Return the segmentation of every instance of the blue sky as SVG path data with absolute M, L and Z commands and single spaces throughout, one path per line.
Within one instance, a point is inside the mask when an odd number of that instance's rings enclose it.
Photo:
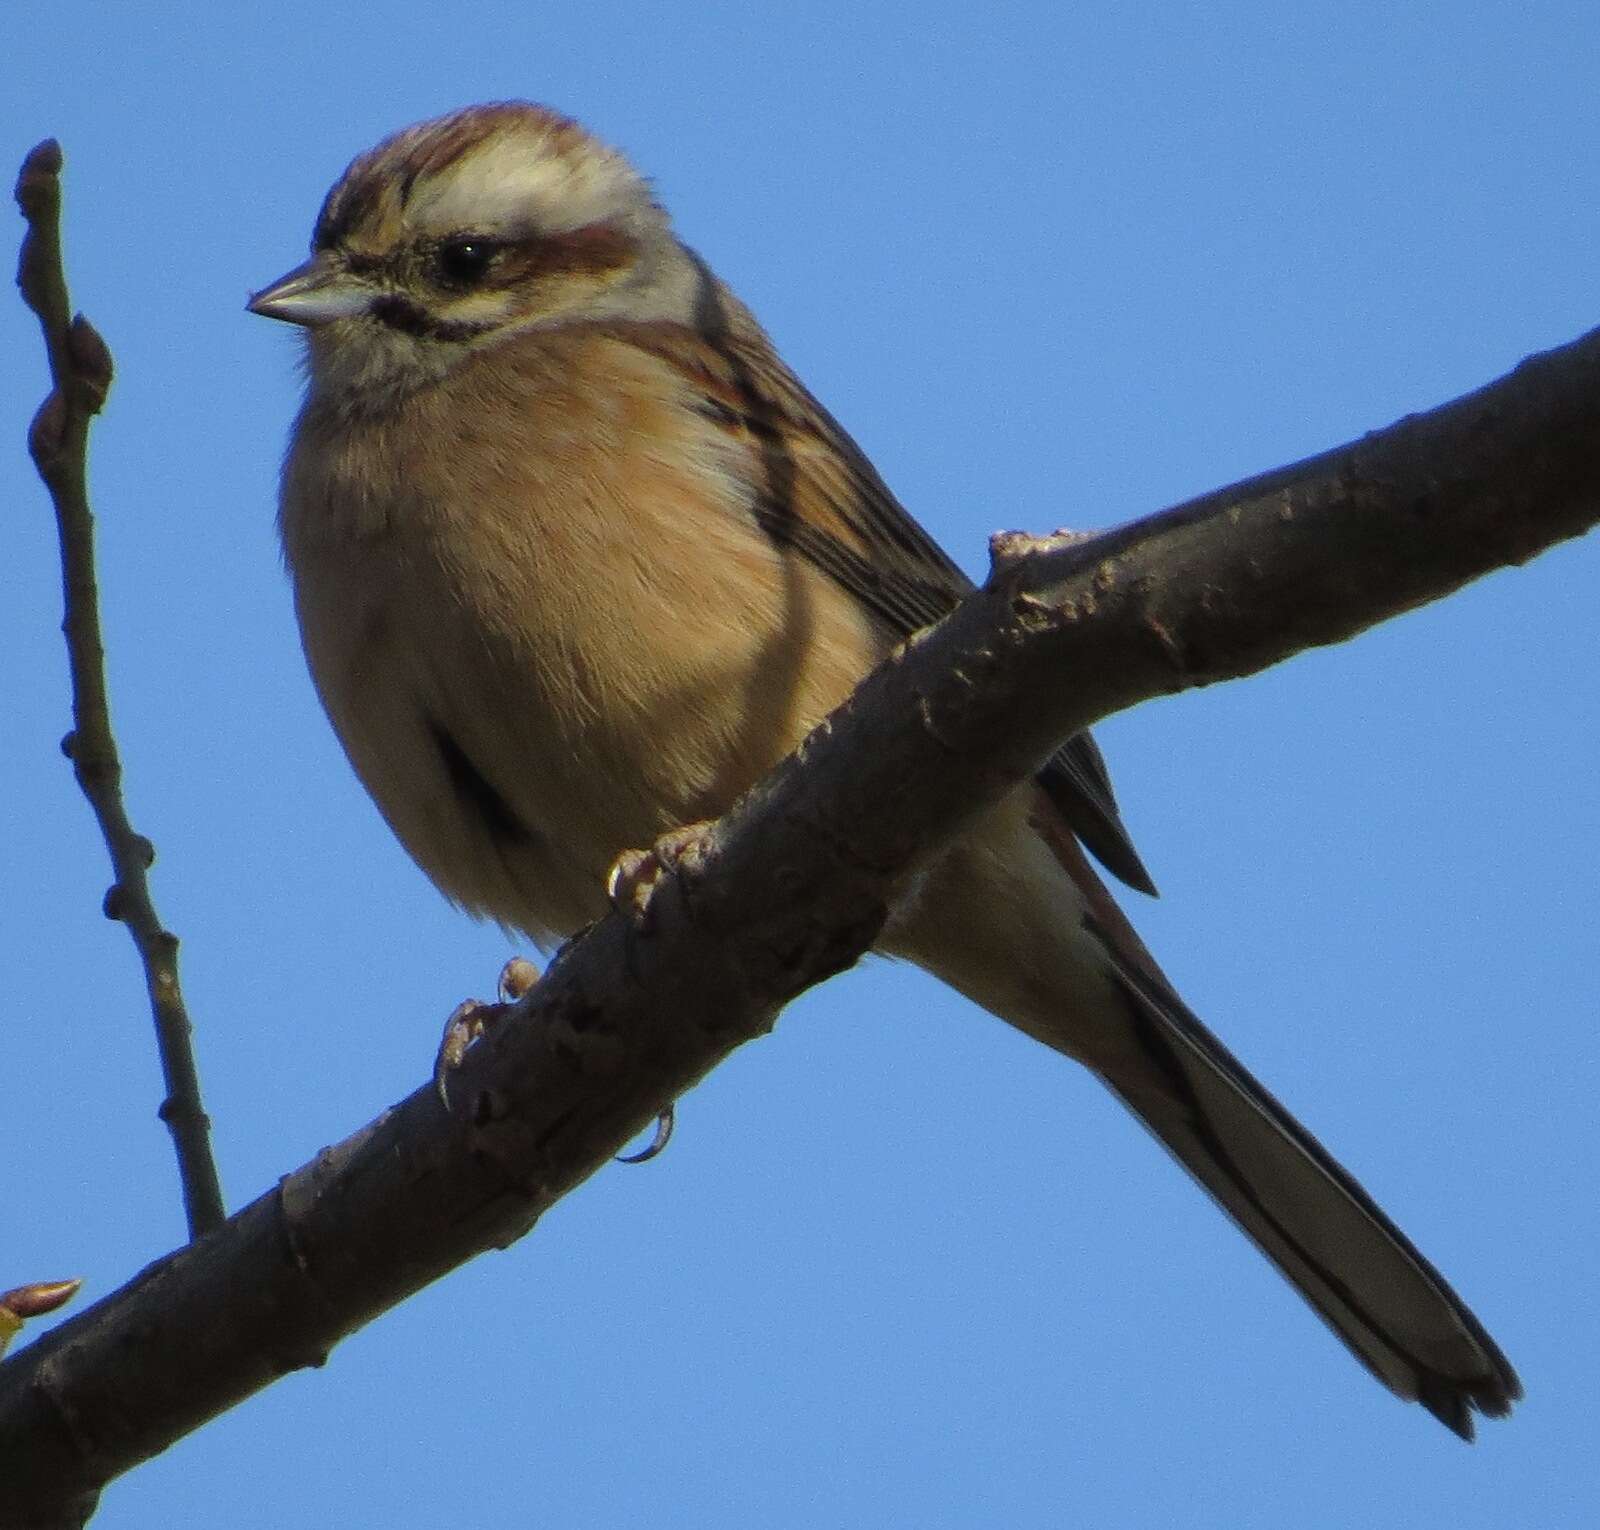
M 67 148 L 71 280 L 120 365 L 93 459 L 113 692 L 136 824 L 158 843 L 157 898 L 177 933 L 229 1202 L 239 1205 L 420 1082 L 452 1004 L 491 987 L 508 942 L 448 909 L 394 844 L 342 761 L 305 678 L 272 529 L 276 468 L 298 386 L 292 337 L 242 312 L 245 295 L 300 259 L 321 194 L 353 154 L 402 123 L 474 100 L 532 95 L 582 117 L 652 173 L 685 234 L 740 291 L 917 515 L 975 572 L 991 529 L 1111 523 L 1312 452 L 1458 394 L 1596 323 L 1600 13 L 1590 4 L 951 6 L 520 4 L 113 7 L 16 5 L 0 88 L 7 164 L 48 133 Z M 649 1168 L 608 1168 L 509 1253 L 481 1259 L 110 1490 L 105 1526 L 506 1523 L 721 1526 L 1577 1526 L 1600 1496 L 1593 1433 L 1597 1212 L 1595 867 L 1600 861 L 1594 613 L 1600 546 L 1594 539 L 1255 680 L 1148 706 L 1101 729 L 1130 823 L 1165 896 L 1131 911 L 1191 1003 L 1361 1178 L 1472 1303 L 1522 1372 L 1529 1399 L 1471 1450 L 1376 1387 L 1093 1081 L 911 971 L 872 962 L 809 996 L 684 1101 L 672 1149 Z M 79 1273 L 102 1295 L 182 1236 L 151 1037 L 128 939 L 99 916 L 105 860 L 55 743 L 67 727 L 52 521 L 20 447 L 44 377 L 30 315 L 0 302 L 0 467 L 8 512 L 0 579 L 0 813 L 5 843 L 3 1136 L 0 1283 Z

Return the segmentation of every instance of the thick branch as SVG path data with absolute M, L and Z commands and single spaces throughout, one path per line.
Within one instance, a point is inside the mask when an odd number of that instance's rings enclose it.
M 120 791 L 122 771 L 110 717 L 99 615 L 94 550 L 94 523 L 87 496 L 86 459 L 90 421 L 103 405 L 112 377 L 112 358 L 101 337 L 82 315 L 72 317 L 62 261 L 59 224 L 61 151 L 52 139 L 31 151 L 20 172 L 15 195 L 28 223 L 19 259 L 18 286 L 40 321 L 54 385 L 29 430 L 30 451 L 55 507 L 62 558 L 66 636 L 72 685 L 74 726 L 62 743 L 108 847 L 115 880 L 103 904 L 107 916 L 126 922 L 141 960 L 154 1020 L 166 1091 L 159 1113 L 173 1136 L 189 1230 L 195 1237 L 222 1224 L 225 1214 L 191 1042 L 191 1029 L 177 976 L 177 938 L 165 929 L 154 907 L 146 873 L 154 858 L 153 846 L 130 824 Z
M 338 1339 L 474 1253 L 510 1242 L 740 1043 L 765 1032 L 788 999 L 856 960 L 876 936 L 899 878 L 1033 770 L 1062 737 L 1147 697 L 1258 670 L 1308 646 L 1332 642 L 1590 527 L 1600 514 L 1600 332 L 1529 362 L 1484 391 L 1320 457 L 1113 532 L 1035 552 L 1019 539 L 1000 539 L 990 584 L 866 681 L 852 700 L 722 821 L 653 900 L 644 929 L 613 915 L 567 948 L 509 1022 L 471 1052 L 452 1084 L 453 1117 L 426 1086 L 239 1213 L 221 1231 L 175 1254 L 0 1367 L 0 1435 L 9 1447 L 0 1480 L 0 1522 L 65 1523 L 92 1507 L 97 1487 L 289 1369 L 319 1362 Z

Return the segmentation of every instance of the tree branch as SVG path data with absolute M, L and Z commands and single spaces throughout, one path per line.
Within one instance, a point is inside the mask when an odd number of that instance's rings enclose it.
M 0 1476 L 0 1523 L 81 1524 L 102 1484 L 290 1369 L 321 1362 L 334 1342 L 470 1256 L 511 1242 L 742 1042 L 766 1032 L 783 1004 L 863 954 L 905 874 L 1036 768 L 1062 737 L 1149 697 L 1257 671 L 1309 646 L 1331 643 L 1589 528 L 1600 518 L 1600 330 L 1463 399 L 1323 455 L 1097 537 L 996 538 L 991 579 L 944 622 L 913 640 L 719 823 L 658 889 L 642 926 L 613 915 L 570 944 L 509 1019 L 470 1052 L 451 1085 L 452 1115 L 426 1085 L 236 1215 L 222 1230 L 177 1252 L 0 1367 L 0 1431 L 11 1456 Z
M 103 904 L 106 916 L 126 923 L 140 956 L 154 1019 L 167 1096 L 158 1110 L 173 1136 L 190 1236 L 195 1237 L 222 1224 L 225 1214 L 191 1042 L 191 1028 L 179 984 L 176 937 L 165 929 L 155 909 L 146 876 L 155 847 L 130 824 L 121 794 L 122 769 L 110 718 L 99 613 L 94 551 L 94 522 L 88 499 L 86 461 L 89 424 L 104 403 L 113 373 L 111 354 L 96 330 L 81 314 L 71 318 L 60 243 L 60 147 L 49 139 L 30 152 L 21 168 L 15 194 L 28 225 L 21 249 L 17 281 L 24 300 L 40 319 L 54 387 L 35 416 L 29 435 L 30 452 L 55 508 L 62 559 L 66 636 L 73 693 L 73 728 L 61 744 L 96 818 L 110 854 L 115 880 Z

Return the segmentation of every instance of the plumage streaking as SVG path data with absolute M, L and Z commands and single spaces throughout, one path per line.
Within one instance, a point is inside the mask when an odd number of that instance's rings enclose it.
M 627 161 L 568 119 L 535 104 L 473 107 L 405 130 L 356 159 L 326 198 L 307 262 L 253 298 L 252 310 L 305 327 L 310 381 L 284 471 L 281 526 L 310 671 L 351 762 L 402 843 L 455 902 L 548 943 L 605 912 L 605 874 L 620 852 L 720 812 L 797 744 L 901 638 L 945 614 L 969 586 L 954 564 L 901 507 L 858 447 L 789 370 L 748 310 L 674 234 L 668 216 Z M 1154 890 L 1121 820 L 1098 749 L 1082 734 L 933 863 L 891 917 L 881 947 L 923 967 L 1034 1038 L 1090 1067 L 1194 1176 L 1380 1381 L 1470 1438 L 1474 1411 L 1501 1416 L 1521 1392 L 1513 1370 L 1473 1314 L 1360 1187 L 1183 1005 L 1090 866 L 1084 848 L 1127 884 Z

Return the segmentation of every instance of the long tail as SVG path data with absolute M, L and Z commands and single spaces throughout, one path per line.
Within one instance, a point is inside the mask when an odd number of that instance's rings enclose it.
M 1473 1438 L 1473 1412 L 1502 1417 L 1522 1392 L 1516 1373 L 1473 1313 L 1359 1184 L 1271 1095 L 1180 1000 L 1075 845 L 1036 820 L 1046 840 L 1090 902 L 1084 928 L 1100 941 L 1125 998 L 1143 1062 L 1125 1081 L 1103 1075 L 1103 1080 L 1267 1256 L 1366 1367 L 1401 1398 L 1418 1401 L 1462 1439 Z

